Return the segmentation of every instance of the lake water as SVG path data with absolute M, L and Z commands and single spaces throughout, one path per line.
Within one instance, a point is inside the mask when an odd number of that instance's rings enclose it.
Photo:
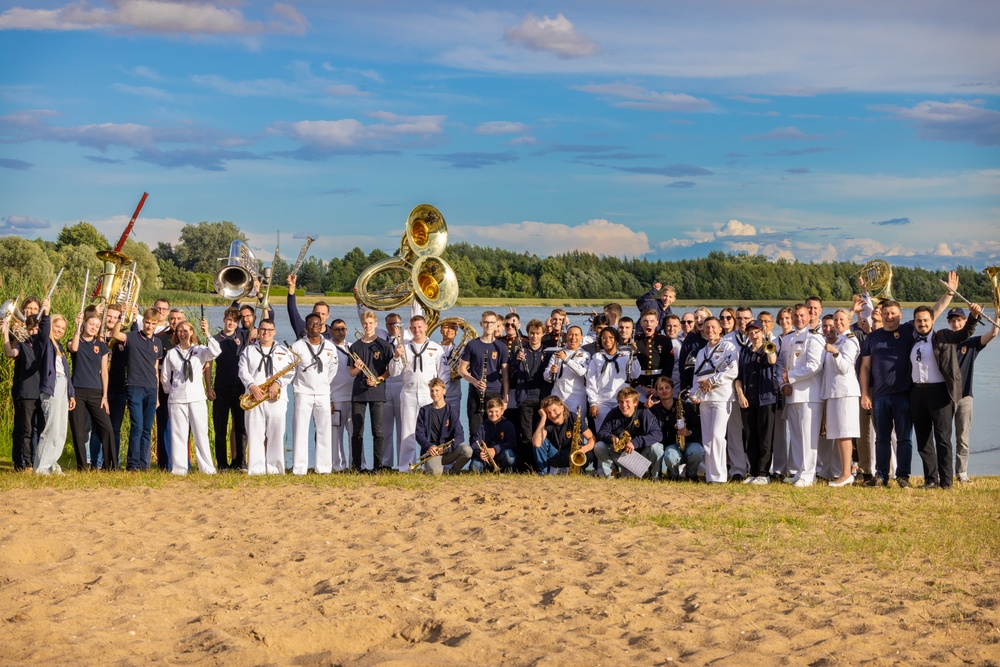
M 1000 403 L 1000 339 L 991 343 L 977 358 L 975 370 L 975 405 L 969 466 L 970 475 L 1000 475 Z M 483 307 L 454 307 L 443 316 L 461 316 L 479 329 L 478 322 L 483 311 L 492 309 L 502 317 L 509 309 L 505 306 Z M 348 336 L 349 343 L 354 341 L 353 329 L 361 329 L 356 308 L 352 306 L 332 306 L 331 317 L 345 319 L 351 331 Z M 278 306 L 275 313 L 277 330 L 275 340 L 293 342 L 294 336 L 284 306 Z M 519 307 L 517 310 L 522 322 L 522 329 L 529 320 L 535 318 L 545 321 L 551 311 L 551 307 Z M 223 307 L 209 307 L 205 309 L 213 333 L 221 326 Z M 287 467 L 291 467 L 292 408 L 289 404 L 286 433 Z M 914 474 L 920 474 L 921 464 L 914 448 L 912 467 Z M 371 460 L 371 440 L 366 423 L 366 460 Z M 571 323 L 583 326 L 586 332 L 586 317 L 570 317 Z M 463 382 L 463 423 L 468 437 L 468 429 L 464 414 L 464 394 L 467 383 Z M 626 307 L 625 315 L 636 318 L 635 308 Z M 405 324 L 409 316 L 409 308 L 399 311 Z M 980 324 L 975 335 L 985 333 L 988 325 Z M 299 311 L 304 317 L 312 308 L 303 305 Z M 912 317 L 912 310 L 904 310 L 904 321 Z M 384 323 L 384 313 L 379 313 L 380 326 Z M 825 309 L 823 314 L 832 313 L 834 309 Z M 779 308 L 770 308 L 771 313 L 776 313 Z M 943 316 L 938 323 L 943 324 Z

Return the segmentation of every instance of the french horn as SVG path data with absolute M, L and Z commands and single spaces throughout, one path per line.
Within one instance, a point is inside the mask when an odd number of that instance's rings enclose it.
M 863 274 L 865 281 L 865 287 L 871 296 L 880 301 L 893 300 L 891 293 L 892 269 L 887 261 L 880 259 L 872 259 L 855 275 L 862 276 Z

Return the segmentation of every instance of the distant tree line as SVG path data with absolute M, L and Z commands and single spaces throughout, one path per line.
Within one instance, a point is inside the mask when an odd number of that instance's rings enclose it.
M 757 300 L 793 301 L 813 294 L 825 300 L 849 300 L 857 289 L 858 265 L 848 262 L 821 263 L 773 262 L 760 256 L 714 252 L 697 259 L 671 261 L 604 257 L 576 251 L 548 257 L 462 243 L 450 244 L 442 256 L 454 269 L 463 297 L 630 300 L 647 291 L 655 281 L 675 286 L 681 299 L 742 301 Z M 144 288 L 212 292 L 214 276 L 234 239 L 247 240 L 242 231 L 230 221 L 185 225 L 176 244 L 160 243 L 151 252 L 146 244 L 129 239 L 123 251 L 135 259 Z M 20 266 L 23 270 L 52 275 L 58 266 L 91 266 L 92 275 L 101 267 L 93 253 L 110 245 L 94 227 L 83 222 L 63 228 L 56 242 L 32 241 L 7 236 L 0 244 L 0 263 L 5 270 Z M 310 255 L 300 269 L 297 286 L 311 293 L 350 293 L 359 274 L 374 263 L 391 257 L 379 248 L 366 253 L 356 246 L 341 257 L 325 261 Z M 892 296 L 902 301 L 934 302 L 942 293 L 944 272 L 893 265 Z M 962 295 L 984 303 L 992 302 L 992 285 L 981 269 L 958 266 Z M 291 266 L 280 258 L 273 270 L 275 286 L 283 286 Z M 393 272 L 371 281 L 376 288 L 405 279 L 404 272 Z M 258 257 L 268 266 L 272 256 Z

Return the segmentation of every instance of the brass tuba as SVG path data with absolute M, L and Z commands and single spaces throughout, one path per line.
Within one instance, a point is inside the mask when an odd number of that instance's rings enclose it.
M 360 273 L 355 285 L 359 301 L 369 309 L 382 311 L 396 309 L 416 299 L 426 310 L 429 330 L 438 321 L 439 311 L 450 309 L 457 301 L 459 289 L 456 276 L 451 268 L 440 256 L 447 244 L 448 235 L 445 219 L 438 209 L 428 204 L 421 204 L 414 208 L 408 216 L 397 254 L 373 264 Z M 377 276 L 389 272 L 404 273 L 404 279 L 382 290 L 369 290 L 369 282 Z
M 247 244 L 238 239 L 232 242 L 229 257 L 220 259 L 227 264 L 217 271 L 214 280 L 215 292 L 228 299 L 238 300 L 248 296 L 255 296 L 255 282 L 261 281 L 261 264 Z
M 438 320 L 432 325 L 428 327 L 428 338 L 439 328 L 447 324 L 454 325 L 462 331 L 462 338 L 457 342 L 453 343 L 452 351 L 449 355 L 447 362 L 451 371 L 451 380 L 455 380 L 459 378 L 458 371 L 461 358 L 461 354 L 464 347 L 469 341 L 479 336 L 478 332 L 475 327 L 464 319 L 459 317 L 450 317 Z
M 15 299 L 9 299 L 0 306 L 0 322 L 10 320 L 9 330 L 16 340 L 20 342 L 26 342 L 30 337 L 25 323 L 27 318 L 16 305 L 21 298 Z
M 126 330 L 132 323 L 133 312 L 137 306 L 141 285 L 141 281 L 135 272 L 136 262 L 120 251 L 107 250 L 96 253 L 97 257 L 105 263 L 104 271 L 99 277 L 98 282 L 101 290 L 94 297 L 104 303 L 106 308 L 112 307 L 121 312 L 122 330 Z M 126 266 L 131 263 L 131 267 Z
M 892 300 L 891 290 L 892 272 L 891 267 L 887 261 L 880 259 L 872 259 L 856 275 L 860 276 L 863 275 L 865 280 L 865 287 L 871 296 L 879 301 Z

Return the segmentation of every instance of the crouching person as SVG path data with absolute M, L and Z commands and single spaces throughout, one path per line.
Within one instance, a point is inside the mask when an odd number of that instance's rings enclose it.
M 436 377 L 429 380 L 428 387 L 432 402 L 421 407 L 418 412 L 415 433 L 416 440 L 421 452 L 420 462 L 424 464 L 425 471 L 438 476 L 442 474 L 444 465 L 451 465 L 450 474 L 458 474 L 471 459 L 473 451 L 471 446 L 459 441 L 463 439 L 458 410 L 453 404 L 449 404 L 445 401 L 446 385 L 444 381 Z
M 544 475 L 560 470 L 569 471 L 571 464 L 572 437 L 578 417 L 583 422 L 581 426 L 580 451 L 586 458 L 580 469 L 592 464 L 596 469 L 597 461 L 594 451 L 595 439 L 590 429 L 586 426 L 585 418 L 582 414 L 572 415 L 560 397 L 549 396 L 541 400 L 540 421 L 532 437 L 537 474 Z
M 478 427 L 472 442 L 472 470 L 476 472 L 512 472 L 516 462 L 515 445 L 515 432 L 513 423 L 504 418 L 504 402 L 498 398 L 492 398 L 487 401 L 486 408 L 487 419 Z
M 605 477 L 611 476 L 611 463 L 617 463 L 622 455 L 637 452 L 650 461 L 651 465 L 647 475 L 654 478 L 658 475 L 663 454 L 662 436 L 659 423 L 649 410 L 638 407 L 639 393 L 631 387 L 624 387 L 616 394 L 617 406 L 608 413 L 597 435 L 596 455 L 599 462 L 599 473 Z
M 660 426 L 664 445 L 663 462 L 663 475 L 672 480 L 682 479 L 681 466 L 684 466 L 683 475 L 688 481 L 697 481 L 700 467 L 704 459 L 705 452 L 701 444 L 700 421 L 695 406 L 674 396 L 674 384 L 671 378 L 659 377 L 655 386 L 657 400 L 650 409 Z

